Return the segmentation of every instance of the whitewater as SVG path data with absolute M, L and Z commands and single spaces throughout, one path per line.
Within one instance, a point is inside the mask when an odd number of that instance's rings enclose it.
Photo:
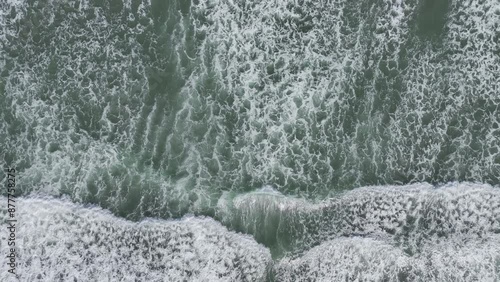
M 379 0 L 375 1 L 321 0 L 110 0 L 40 1 L 0 0 L 0 134 L 1 186 L 0 281 L 500 281 L 500 3 L 496 0 Z M 8 272 L 8 179 L 7 167 L 16 169 L 16 277 Z

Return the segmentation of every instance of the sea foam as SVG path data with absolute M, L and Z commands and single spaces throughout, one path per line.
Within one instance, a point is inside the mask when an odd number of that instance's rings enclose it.
M 17 269 L 18 279 L 22 281 L 31 281 L 39 279 L 46 281 L 230 281 L 264 281 L 271 261 L 270 252 L 248 236 L 231 232 L 213 219 L 202 217 L 185 217 L 180 220 L 167 221 L 150 219 L 136 223 L 115 217 L 108 212 L 96 207 L 85 207 L 61 200 L 33 198 L 16 199 L 16 209 L 17 229 L 16 248 L 18 264 Z M 14 276 L 6 271 L 5 259 L 3 255 L 0 281 L 17 281 Z M 6 249 L 6 233 L 2 232 L 1 244 L 2 254 Z M 2 223 L 8 215 L 3 209 L 1 215 Z M 2 202 L 7 202 L 6 198 L 0 197 Z

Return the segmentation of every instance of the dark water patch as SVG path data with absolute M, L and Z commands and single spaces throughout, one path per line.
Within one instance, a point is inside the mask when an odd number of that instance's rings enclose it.
M 427 37 L 437 37 L 442 36 L 447 19 L 447 17 L 450 5 L 449 0 L 420 0 L 418 11 L 416 15 L 417 18 L 418 32 L 421 36 Z

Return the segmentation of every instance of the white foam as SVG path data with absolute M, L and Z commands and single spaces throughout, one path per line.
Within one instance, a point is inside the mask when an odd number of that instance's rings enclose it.
M 301 257 L 293 259 L 285 258 L 278 263 L 275 268 L 276 281 L 303 281 L 312 278 L 316 281 L 434 281 L 444 282 L 467 281 L 498 281 L 500 277 L 500 237 L 499 234 L 484 238 L 465 242 L 457 239 L 434 240 L 426 243 L 421 254 L 409 256 L 400 249 L 390 244 L 369 238 L 340 238 L 328 241 L 310 250 Z
M 17 270 L 19 281 L 32 281 L 38 279 L 45 281 L 123 281 L 214 281 L 264 281 L 271 260 L 269 251 L 248 236 L 231 232 L 212 219 L 201 217 L 186 217 L 180 220 L 163 221 L 151 219 L 136 223 L 118 218 L 99 208 L 87 208 L 65 201 L 50 199 L 21 198 L 16 201 L 17 236 L 16 240 L 18 265 Z M 15 281 L 6 270 L 5 256 L 2 256 L 2 270 L 0 274 L 0 281 Z M 6 232 L 1 232 L 2 254 L 6 254 Z M 1 213 L 2 223 L 6 218 L 7 214 L 4 208 Z M 1 202 L 6 202 L 5 197 L 0 197 Z
M 398 245 L 408 253 L 422 253 L 423 242 L 434 237 L 443 238 L 454 237 L 467 238 L 474 240 L 500 232 L 500 189 L 485 184 L 465 183 L 451 183 L 438 187 L 425 183 L 402 186 L 391 186 L 365 187 L 352 190 L 327 200 L 316 203 L 309 202 L 303 199 L 271 195 L 255 192 L 236 196 L 233 200 L 225 198 L 224 209 L 219 209 L 217 215 L 224 223 L 247 233 L 253 234 L 258 241 L 266 242 L 279 255 L 283 252 L 299 253 L 321 242 L 344 236 L 358 236 L 383 238 Z

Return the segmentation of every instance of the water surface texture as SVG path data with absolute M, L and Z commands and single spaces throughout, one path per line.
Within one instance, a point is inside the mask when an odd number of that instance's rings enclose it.
M 17 190 L 24 227 L 17 235 L 27 241 L 21 246 L 23 279 L 53 281 L 119 280 L 184 281 L 259 281 L 488 281 L 500 281 L 500 29 L 500 2 L 496 0 L 254 0 L 112 0 L 40 1 L 0 0 L 0 160 L 19 172 Z M 91 228 L 97 237 L 88 239 L 99 246 L 89 251 L 97 260 L 87 265 L 64 249 L 87 249 L 84 243 L 66 244 L 35 237 L 46 225 L 27 223 L 56 217 L 54 235 L 72 237 Z M 151 243 L 133 243 L 151 257 L 133 266 L 126 256 L 136 256 L 125 242 L 142 238 Z M 206 239 L 224 260 L 217 260 L 194 240 L 207 227 L 211 233 Z M 61 254 L 60 260 L 34 264 L 43 246 Z M 161 268 L 153 254 L 179 254 Z M 167 233 L 178 239 L 159 246 L 155 238 Z M 97 270 L 100 263 L 110 264 L 110 270 Z M 130 235 L 116 236 L 109 227 Z M 120 250 L 114 264 L 111 250 Z M 0 176 L 5 184 L 5 171 Z

